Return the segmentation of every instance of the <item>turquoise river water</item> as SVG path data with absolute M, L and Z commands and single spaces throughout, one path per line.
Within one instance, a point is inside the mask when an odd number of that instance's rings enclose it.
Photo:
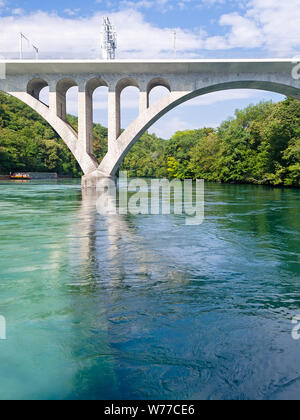
M 82 197 L 79 181 L 16 184 L 0 182 L 0 315 L 6 318 L 7 340 L 0 340 L 0 399 L 300 399 L 300 341 L 292 338 L 293 318 L 300 315 L 300 190 L 230 185 L 206 184 L 205 222 L 199 226 L 185 226 L 183 215 L 100 217 L 91 198 Z

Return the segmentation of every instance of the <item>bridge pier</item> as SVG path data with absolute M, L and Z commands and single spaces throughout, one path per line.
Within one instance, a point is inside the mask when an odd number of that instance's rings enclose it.
M 93 111 L 92 96 L 89 91 L 83 91 L 78 92 L 78 147 L 83 155 L 86 154 L 93 155 Z
M 113 176 L 109 176 L 98 170 L 93 171 L 93 172 L 83 176 L 81 185 L 83 190 L 96 190 L 98 182 L 99 182 L 105 179 L 109 179 L 115 182 L 116 182 L 117 178 L 118 177 Z
M 115 89 L 110 89 L 108 95 L 108 149 L 112 149 L 111 148 L 120 135 L 121 131 L 120 110 L 120 98 Z

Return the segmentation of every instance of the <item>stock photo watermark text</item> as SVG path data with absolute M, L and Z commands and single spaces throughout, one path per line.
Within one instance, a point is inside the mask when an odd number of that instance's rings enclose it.
M 97 210 L 100 215 L 168 215 L 172 214 L 185 216 L 185 224 L 189 226 L 201 225 L 204 220 L 204 181 L 180 180 L 155 179 L 149 180 L 137 178 L 129 179 L 126 172 L 121 172 L 119 179 L 119 189 L 113 180 L 109 179 L 100 180 L 97 185 L 98 198 L 97 203 Z
M 293 79 L 296 80 L 300 80 L 300 57 L 298 56 L 297 56 L 292 59 L 292 61 L 293 67 L 291 73 Z
M 6 320 L 4 316 L 0 315 L 0 340 L 6 340 Z
M 292 330 L 292 336 L 293 340 L 300 340 L 300 315 L 296 315 L 292 320 L 292 325 L 293 323 L 294 327 Z

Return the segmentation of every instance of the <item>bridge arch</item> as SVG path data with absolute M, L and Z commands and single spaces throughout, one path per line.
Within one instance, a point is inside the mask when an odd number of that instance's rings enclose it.
M 137 112 L 131 119 L 134 120 L 139 113 L 139 99 L 136 95 L 140 95 L 141 89 L 139 82 L 135 79 L 131 77 L 126 77 L 118 81 L 116 85 L 115 91 L 116 99 L 116 111 L 118 124 L 117 131 L 117 138 L 120 135 L 122 122 L 125 114 L 124 109 L 124 96 L 129 92 L 123 92 L 129 88 L 133 88 L 131 94 L 137 97 L 132 98 L 134 103 L 136 104 L 136 107 L 133 106 L 132 108 L 136 108 Z M 126 109 L 126 118 L 128 113 Z M 138 90 L 138 93 L 135 91 Z
M 217 83 L 206 86 L 199 87 L 199 88 L 189 92 L 171 92 L 168 96 L 161 99 L 160 101 L 144 111 L 121 135 L 116 142 L 115 147 L 111 149 L 102 161 L 98 169 L 102 173 L 108 176 L 115 176 L 119 167 L 126 155 L 143 134 L 156 122 L 167 113 L 178 106 L 194 98 L 207 94 L 215 92 L 236 89 L 251 89 L 267 91 L 293 97 L 300 100 L 300 89 L 286 84 L 274 82 L 267 80 L 246 80 L 242 81 L 232 81 L 221 83 Z
M 98 164 L 93 157 L 82 153 L 78 140 L 78 133 L 66 122 L 61 119 L 51 107 L 49 107 L 39 100 L 39 99 L 32 95 L 32 91 L 26 92 L 10 92 L 2 91 L 16 98 L 30 107 L 40 115 L 57 133 L 62 139 L 76 159 L 85 175 L 97 169 Z M 29 84 L 29 89 L 34 87 L 37 88 L 36 92 L 43 89 L 42 84 L 39 84 L 39 80 L 33 79 L 35 83 Z
M 147 86 L 147 91 L 148 97 L 150 94 L 152 89 L 153 89 L 156 87 L 165 87 L 171 94 L 172 89 L 171 88 L 171 84 L 165 78 L 159 77 L 157 78 L 155 78 L 150 81 Z
M 108 84 L 105 80 L 100 77 L 96 77 L 91 79 L 86 83 L 85 90 L 91 95 L 93 95 L 94 92 L 97 88 L 102 87 L 107 87 L 108 89 Z
M 101 114 L 103 126 L 108 126 L 108 100 L 109 86 L 107 82 L 101 77 L 96 77 L 89 79 L 82 87 L 84 97 L 85 95 L 86 117 L 85 123 L 86 125 L 86 135 L 88 139 L 88 153 L 94 156 L 94 125 L 96 113 L 97 111 Z M 100 104 L 102 102 L 106 103 L 104 110 L 100 105 L 100 108 L 97 108 L 97 100 Z
M 118 82 L 116 86 L 116 92 L 118 96 L 120 96 L 123 90 L 127 88 L 128 87 L 135 87 L 139 89 L 140 91 L 140 86 L 138 82 L 138 81 L 133 78 L 129 77 L 127 77 L 118 81 Z
M 148 82 L 146 96 L 147 94 L 147 107 L 148 109 L 151 103 L 151 93 L 153 92 L 155 96 L 155 92 L 152 91 L 156 89 L 157 88 L 165 88 L 162 90 L 166 90 L 166 92 L 160 93 L 160 97 L 155 100 L 157 100 L 169 93 L 173 92 L 172 91 L 169 81 L 164 78 L 160 77 L 159 77 L 152 79 L 149 83 Z
M 56 85 L 56 91 L 66 94 L 69 89 L 75 86 L 78 86 L 78 84 L 74 79 L 70 78 L 63 78 L 59 80 Z
M 35 78 L 31 80 L 30 80 L 27 85 L 27 90 L 26 88 L 27 93 L 35 98 L 35 99 L 40 100 L 40 94 L 43 89 L 49 86 L 48 82 L 45 80 L 41 78 Z

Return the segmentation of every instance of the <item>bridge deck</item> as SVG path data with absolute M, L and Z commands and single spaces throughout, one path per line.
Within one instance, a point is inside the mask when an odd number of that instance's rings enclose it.
M 100 73 L 117 73 L 121 74 L 160 73 L 190 73 L 209 72 L 220 73 L 236 71 L 243 72 L 269 72 L 276 73 L 290 70 L 291 64 L 295 63 L 296 59 L 291 58 L 289 59 L 243 59 L 209 60 L 205 59 L 195 60 L 119 60 L 112 61 L 92 60 L 42 60 L 38 61 L 30 60 L 2 60 L 1 63 L 6 63 L 6 74 L 37 74 L 41 73 L 54 74 L 64 74 L 75 73 L 79 74 Z

